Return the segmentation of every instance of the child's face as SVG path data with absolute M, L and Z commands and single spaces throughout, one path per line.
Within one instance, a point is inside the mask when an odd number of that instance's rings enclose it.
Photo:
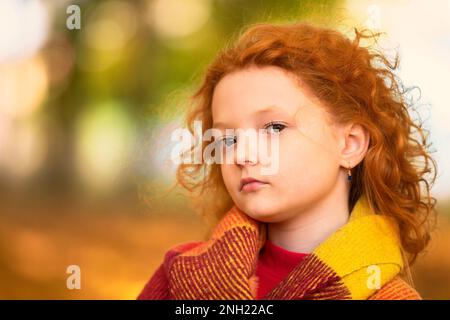
M 245 159 L 253 162 L 221 164 L 221 170 L 225 185 L 234 203 L 251 217 L 257 220 L 270 223 L 284 221 L 311 207 L 337 188 L 346 188 L 346 180 L 340 171 L 340 162 L 339 151 L 342 145 L 339 133 L 341 129 L 328 119 L 324 109 L 302 89 L 293 75 L 277 67 L 271 66 L 262 68 L 253 67 L 228 74 L 218 84 L 213 95 L 212 112 L 214 127 L 219 128 L 225 135 L 225 129 L 247 129 L 252 128 L 256 130 L 267 128 L 270 132 L 279 131 L 278 168 L 274 174 L 266 175 L 261 174 L 261 169 L 268 163 L 260 164 L 260 151 L 252 153 L 246 148 Z M 253 183 L 241 189 L 241 179 L 249 177 L 262 181 L 264 184 Z M 268 112 L 259 112 L 270 107 Z M 275 159 L 273 153 L 270 158 Z M 238 138 L 236 144 L 240 143 Z

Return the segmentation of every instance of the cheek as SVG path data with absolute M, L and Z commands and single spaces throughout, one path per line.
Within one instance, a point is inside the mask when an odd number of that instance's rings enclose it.
M 326 185 L 334 179 L 337 172 L 336 167 L 336 160 L 334 154 L 322 145 L 323 141 L 314 141 L 297 136 L 291 138 L 280 146 L 280 173 L 277 180 L 283 189 L 294 190 L 306 192 L 322 186 L 326 188 Z
M 221 164 L 221 171 L 223 180 L 225 185 L 227 189 L 230 193 L 234 191 L 233 186 L 235 186 L 238 180 L 240 179 L 236 171 L 236 166 L 235 166 L 231 164 Z

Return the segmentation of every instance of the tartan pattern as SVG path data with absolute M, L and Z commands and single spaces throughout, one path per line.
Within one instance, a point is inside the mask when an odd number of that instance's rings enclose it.
M 422 299 L 418 292 L 413 288 L 407 284 L 404 280 L 399 277 L 395 277 L 394 279 L 389 282 L 379 290 L 369 297 L 368 300 L 420 300 Z
M 207 251 L 197 256 L 182 256 L 174 261 L 170 272 L 171 280 L 170 291 L 171 295 L 177 299 L 207 299 L 211 300 L 226 299 L 252 299 L 250 287 L 248 282 L 241 280 L 250 278 L 256 267 L 250 257 L 256 254 L 257 248 L 257 244 L 255 232 L 245 227 L 241 227 L 232 229 L 224 233 L 222 237 L 214 242 Z
M 313 253 L 305 258 L 289 275 L 270 292 L 263 299 L 288 300 L 316 300 L 331 299 L 335 300 L 350 299 L 351 297 L 349 290 L 342 282 L 340 277 L 328 266 Z
M 137 299 L 147 299 L 238 300 L 255 300 L 258 279 L 255 274 L 259 251 L 264 245 L 266 234 L 265 224 L 253 220 L 234 205 L 219 222 L 208 241 L 187 243 L 172 247 L 166 254 L 163 262 Z M 352 245 L 356 245 L 370 256 L 377 243 L 360 245 L 353 243 L 348 245 L 349 248 L 342 248 L 342 239 L 334 237 L 340 241 L 334 246 L 333 238 L 326 246 L 321 245 L 298 264 L 291 273 L 262 299 L 270 300 L 343 299 L 420 299 L 420 295 L 400 278 L 397 273 L 388 272 L 389 278 L 383 279 L 382 288 L 370 295 L 365 291 L 358 292 L 358 286 L 366 286 L 366 281 L 349 281 L 348 275 L 362 270 L 365 266 L 356 264 L 353 266 L 346 264 L 344 269 L 335 262 L 345 261 L 337 257 L 347 257 L 346 261 L 351 261 Z M 366 215 L 359 223 L 369 224 L 369 229 L 364 229 L 359 240 L 373 241 L 373 234 L 364 239 L 365 235 L 372 225 L 376 226 L 378 220 L 374 219 L 372 223 Z M 396 265 L 399 261 L 382 256 L 374 256 L 366 261 L 379 261 L 381 269 L 385 267 L 387 261 L 392 261 L 392 265 Z M 359 212 L 353 213 L 353 221 L 359 218 L 361 211 L 369 211 L 368 207 L 359 202 Z M 348 232 L 351 224 L 342 228 Z M 397 243 L 394 238 L 391 244 L 394 248 Z M 338 270 L 346 270 L 344 274 L 339 274 Z M 379 255 L 385 251 L 378 251 Z

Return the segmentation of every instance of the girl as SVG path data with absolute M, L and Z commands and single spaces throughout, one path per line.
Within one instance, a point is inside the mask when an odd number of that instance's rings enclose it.
M 430 240 L 429 222 L 436 200 L 430 196 L 430 188 L 436 177 L 435 163 L 427 150 L 427 141 L 421 126 L 410 118 L 404 96 L 406 91 L 393 73 L 398 65 L 398 55 L 392 64 L 383 54 L 360 45 L 360 40 L 378 36 L 355 30 L 356 36 L 352 41 L 335 30 L 304 23 L 287 25 L 258 24 L 249 28 L 234 45 L 220 53 L 207 70 L 202 85 L 193 97 L 194 105 L 186 120 L 192 134 L 194 120 L 201 120 L 203 130 L 214 128 L 218 134 L 215 141 L 224 153 L 233 151 L 233 162 L 193 164 L 184 163 L 178 167 L 177 181 L 192 192 L 199 190 L 201 203 L 207 215 L 215 215 L 218 222 L 206 240 L 176 245 L 167 252 L 162 262 L 137 299 L 420 299 L 420 295 L 403 278 L 408 275 L 409 267 Z M 270 162 L 277 161 L 276 171 L 270 174 L 261 174 L 268 163 L 261 160 L 261 148 L 238 147 L 246 142 L 242 133 L 229 132 L 236 128 L 262 130 L 266 136 L 275 137 L 278 148 L 272 146 Z M 435 173 L 430 182 L 424 176 L 430 172 Z M 421 167 L 417 159 L 424 159 Z

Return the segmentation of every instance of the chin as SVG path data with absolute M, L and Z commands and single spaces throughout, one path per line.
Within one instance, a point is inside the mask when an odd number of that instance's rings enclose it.
M 277 217 L 279 217 L 278 210 L 263 200 L 255 199 L 250 200 L 242 202 L 239 206 L 247 215 L 256 220 L 262 222 L 272 223 L 273 222 L 277 222 Z

